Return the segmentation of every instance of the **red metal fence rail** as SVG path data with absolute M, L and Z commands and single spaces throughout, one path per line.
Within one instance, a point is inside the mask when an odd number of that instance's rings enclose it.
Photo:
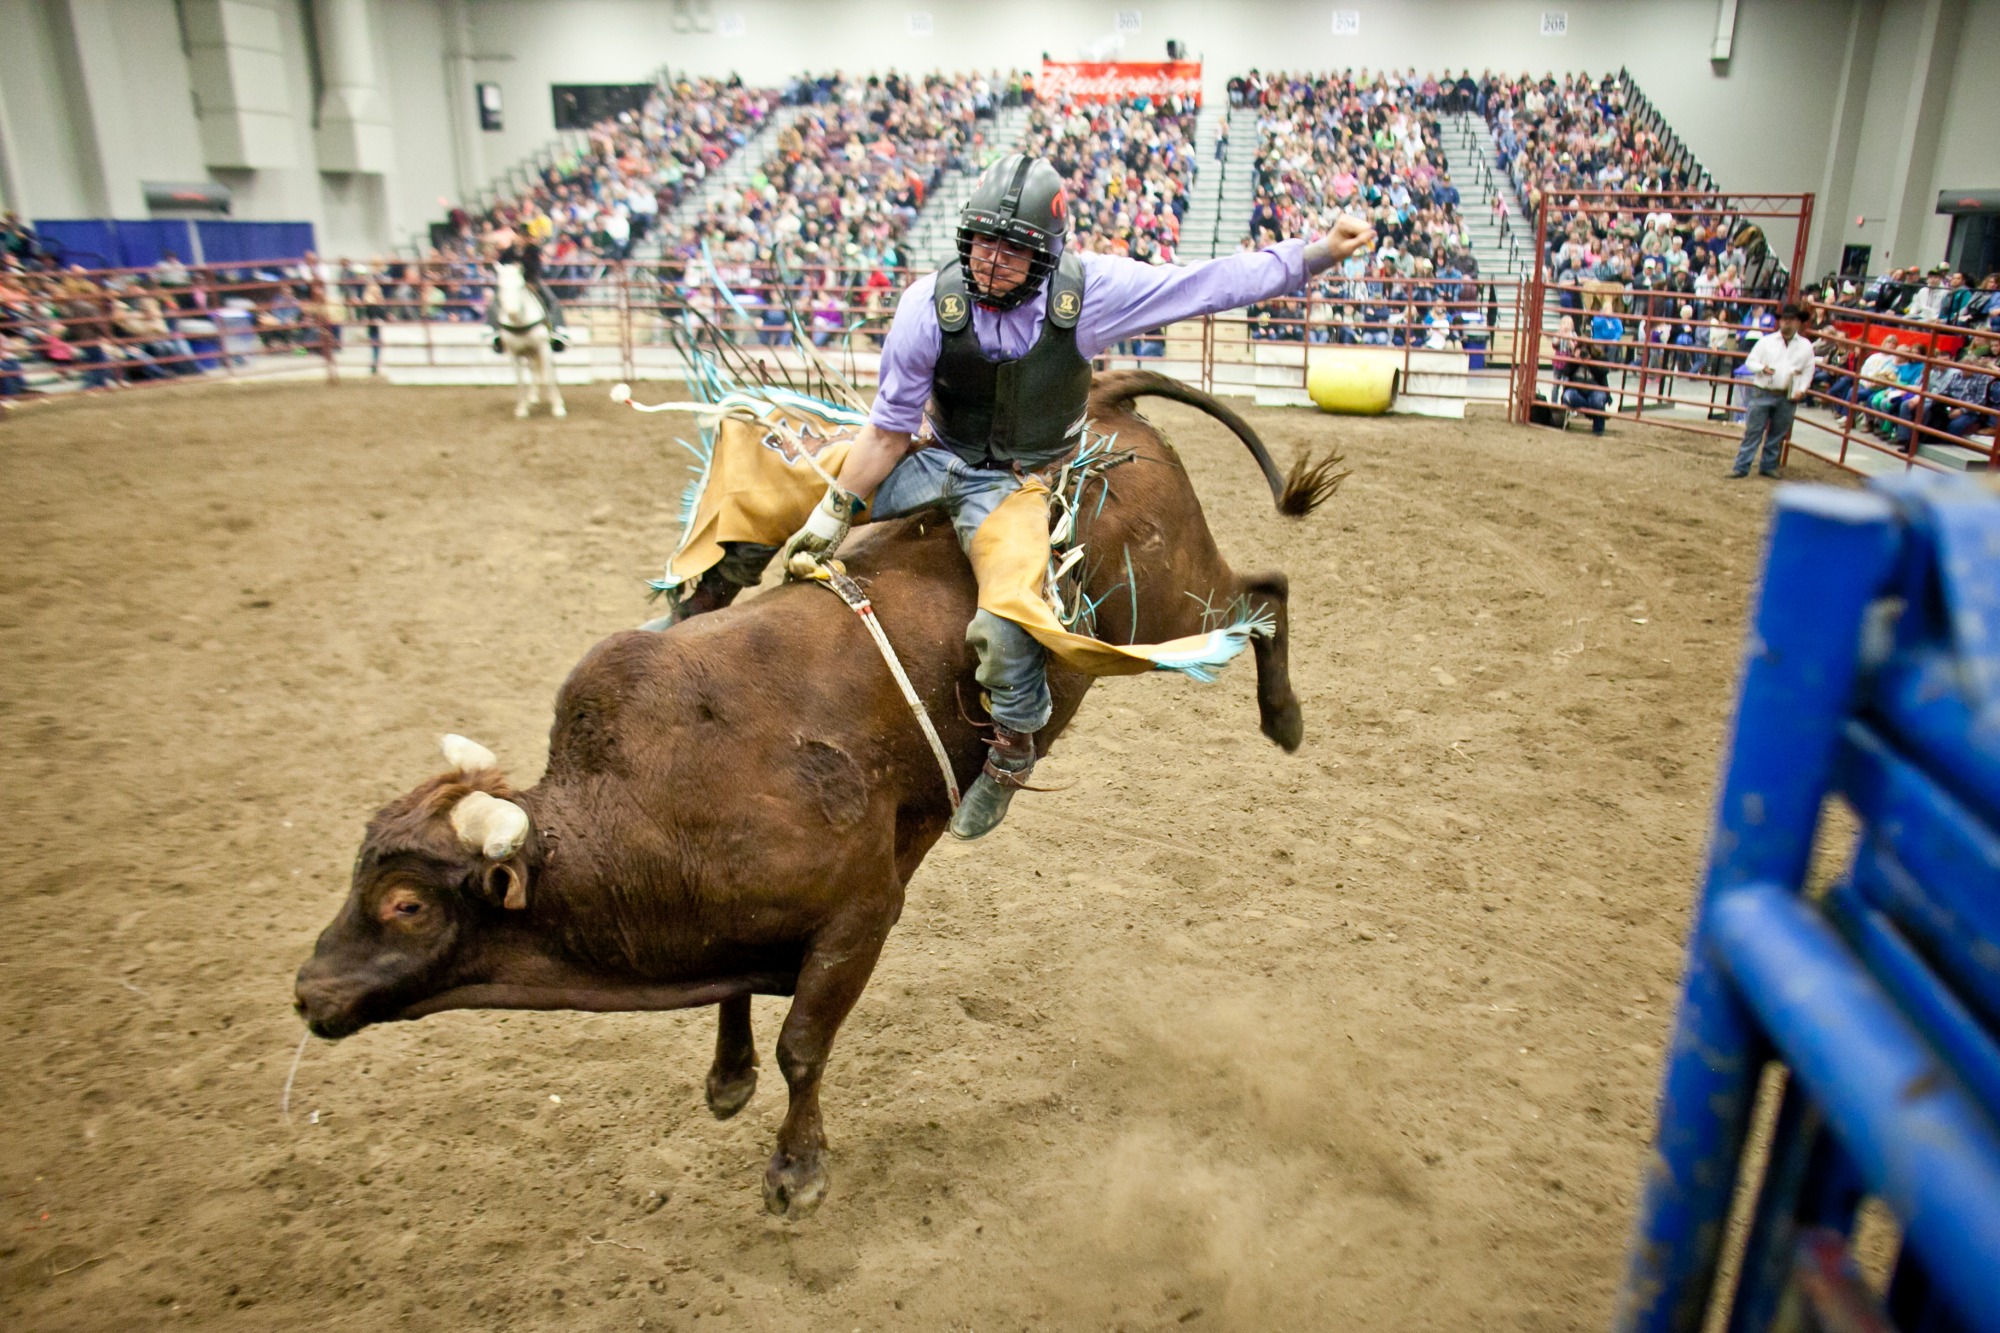
M 1139 335 L 1107 350 L 1102 365 L 1149 366 L 1213 392 L 1247 394 L 1265 403 L 1307 403 L 1309 369 L 1321 357 L 1357 353 L 1396 359 L 1408 409 L 1456 414 L 1473 404 L 1503 405 L 1522 422 L 1538 397 L 1555 406 L 1723 438 L 1737 435 L 1744 356 L 1789 290 L 1708 298 L 1583 279 L 1550 279 L 1541 243 L 1538 280 L 1326 274 L 1305 293 Z M 98 392 L 221 377 L 382 373 L 417 382 L 506 382 L 512 369 L 492 352 L 483 320 L 492 280 L 485 266 L 448 263 L 327 261 L 311 266 L 210 266 L 168 282 L 155 270 L 74 271 L 0 278 L 0 392 L 11 404 L 37 390 Z M 552 271 L 577 346 L 558 361 L 564 380 L 679 378 L 684 328 L 705 320 L 742 353 L 779 374 L 804 372 L 803 340 L 858 384 L 872 382 L 898 292 L 892 282 L 860 270 L 812 269 L 782 279 L 767 269 L 630 261 Z M 1996 466 L 1992 351 L 1973 331 L 1817 303 L 1807 308 L 1822 362 L 1793 439 L 1843 468 Z M 1809 196 L 1699 195 L 1665 208 L 1676 215 L 1717 217 L 1720 203 L 1790 203 L 1801 227 L 1810 220 Z M 1584 219 L 1626 211 L 1632 196 L 1581 196 L 1573 212 Z M 1593 406 L 1574 398 L 1579 372 L 1602 372 L 1604 400 Z M 1866 361 L 1896 339 L 1894 375 Z M 1537 226 L 1544 242 L 1552 209 Z
M 2000 471 L 2000 445 L 1994 434 L 2000 417 L 2000 337 L 1991 332 L 1915 320 L 1846 306 L 1809 302 L 1805 304 L 1820 357 L 1808 401 L 1831 414 L 1832 421 L 1804 423 L 1828 437 L 1823 453 L 1840 466 L 1854 468 L 1856 446 L 1911 467 Z
M 325 261 L 316 265 L 198 268 L 185 286 L 164 286 L 150 269 L 35 275 L 22 293 L 0 288 L 1 376 L 14 374 L 16 389 L 104 391 L 215 375 L 250 377 L 315 369 L 458 382 L 511 378 L 511 369 L 492 352 L 483 319 L 493 283 L 484 266 L 454 263 Z M 1397 357 L 1404 385 L 1438 401 L 1505 402 L 1522 295 L 1517 282 L 1458 276 L 1322 276 L 1304 294 L 1140 334 L 1105 351 L 1104 365 L 1153 367 L 1211 391 L 1248 393 L 1270 402 L 1306 402 L 1309 364 L 1320 356 L 1348 348 Z M 812 269 L 781 277 L 766 267 L 623 261 L 551 270 L 549 277 L 576 345 L 558 361 L 564 379 L 677 378 L 682 370 L 680 343 L 689 325 L 710 327 L 747 356 L 781 373 L 804 370 L 803 340 L 856 382 L 872 382 L 899 290 L 864 270 Z
M 1775 325 L 1778 308 L 1796 298 L 1813 216 L 1813 195 L 1716 192 L 1638 193 L 1599 191 L 1545 199 L 1537 219 L 1533 269 L 1520 291 L 1520 344 L 1510 396 L 1514 420 L 1529 422 L 1537 401 L 1585 418 L 1625 419 L 1718 438 L 1738 437 L 1745 398 L 1743 364 L 1756 338 Z M 1808 302 L 1806 336 L 1816 339 L 1820 364 L 1788 444 L 1860 473 L 1913 467 L 1992 469 L 1996 464 L 1990 352 L 1971 331 Z M 1664 283 L 1639 283 L 1556 264 L 1563 241 L 1572 235 L 1589 247 L 1651 213 L 1671 217 L 1671 231 L 1688 234 L 1697 223 L 1748 247 L 1754 261 L 1740 288 L 1696 292 Z M 1895 383 L 1870 383 L 1859 374 L 1861 359 L 1899 331 L 1902 345 Z M 1970 385 L 1980 401 L 1945 391 Z M 1789 239 L 1790 265 L 1778 260 Z
M 1559 357 L 1550 354 L 1544 376 L 1544 356 L 1557 332 L 1554 322 L 1565 309 L 1592 309 L 1618 318 L 1639 317 L 1648 336 L 1670 313 L 1662 304 L 1692 304 L 1706 321 L 1709 307 L 1719 303 L 1731 308 L 1731 320 L 1741 319 L 1741 307 L 1794 298 L 1810 231 L 1813 195 L 1677 191 L 1669 192 L 1581 191 L 1559 197 L 1545 196 L 1537 213 L 1533 257 L 1520 322 L 1525 334 L 1512 397 L 1515 421 L 1527 423 L 1540 386 L 1548 382 L 1550 403 L 1561 397 L 1553 388 Z M 1672 231 L 1692 233 L 1698 227 L 1748 242 L 1758 261 L 1757 270 L 1744 275 L 1744 290 L 1704 297 L 1660 287 L 1636 287 L 1626 275 L 1601 280 L 1554 266 L 1564 240 L 1574 235 L 1581 246 L 1594 249 L 1643 218 L 1661 213 L 1673 220 Z M 1783 267 L 1765 229 L 1790 230 L 1791 264 Z M 1621 333 L 1611 340 L 1621 348 L 1644 339 L 1628 340 Z M 1680 426 L 1682 422 L 1655 414 L 1661 425 Z M 1631 363 L 1629 355 L 1618 356 L 1615 369 Z M 1550 293 L 1556 296 L 1556 310 L 1549 309 Z M 1580 364 L 1594 367 L 1598 362 L 1586 357 Z M 1662 277 L 1669 261 L 1662 255 Z

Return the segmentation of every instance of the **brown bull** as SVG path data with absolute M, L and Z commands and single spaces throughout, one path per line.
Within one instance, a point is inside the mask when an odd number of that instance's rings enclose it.
M 559 691 L 544 780 L 517 792 L 482 748 L 451 738 L 457 771 L 430 779 L 370 821 L 347 901 L 297 976 L 297 1005 L 315 1034 L 337 1039 L 370 1024 L 462 1008 L 647 1010 L 718 1004 L 721 1016 L 706 1101 L 719 1119 L 739 1111 L 757 1082 L 750 995 L 794 996 L 775 1048 L 791 1099 L 763 1185 L 770 1210 L 799 1217 L 817 1205 L 827 1186 L 818 1087 L 835 1034 L 867 983 L 910 880 L 951 815 L 938 765 L 862 624 L 824 588 L 790 583 L 736 608 L 696 617 L 664 633 L 622 632 L 594 646 Z M 1286 667 L 1286 579 L 1279 573 L 1240 579 L 1220 557 L 1178 456 L 1131 407 L 1142 393 L 1187 401 L 1227 424 L 1257 457 L 1283 513 L 1305 514 L 1337 484 L 1331 460 L 1282 478 L 1248 424 L 1207 396 L 1149 372 L 1102 376 L 1092 391 L 1091 418 L 1138 457 L 1109 475 L 1113 493 L 1085 535 L 1102 550 L 1129 547 L 1137 594 L 1105 598 L 1097 632 L 1108 640 L 1160 642 L 1202 631 L 1203 607 L 1246 599 L 1274 619 L 1275 634 L 1254 640 L 1262 731 L 1289 751 L 1300 744 L 1303 723 Z M 975 585 L 950 525 L 915 517 L 879 525 L 853 544 L 846 563 L 866 587 L 965 784 L 979 769 L 986 745 L 959 705 L 978 694 L 963 630 L 975 611 Z M 1091 679 L 1051 664 L 1054 716 L 1040 736 L 1045 749 L 1071 720 Z

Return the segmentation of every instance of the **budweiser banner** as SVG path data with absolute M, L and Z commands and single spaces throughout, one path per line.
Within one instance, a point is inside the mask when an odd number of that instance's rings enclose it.
M 1036 88 L 1037 99 L 1049 101 L 1110 102 L 1145 96 L 1160 98 L 1176 94 L 1199 104 L 1201 93 L 1201 64 L 1197 61 L 1140 62 L 1043 62 Z

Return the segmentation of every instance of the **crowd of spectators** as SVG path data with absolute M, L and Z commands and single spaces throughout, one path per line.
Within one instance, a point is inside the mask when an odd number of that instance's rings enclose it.
M 689 225 L 663 255 L 663 276 L 675 295 L 706 317 L 728 320 L 721 302 L 732 298 L 759 327 L 758 342 L 788 345 L 793 312 L 808 326 L 811 341 L 823 345 L 851 330 L 865 330 L 864 342 L 879 347 L 893 313 L 895 297 L 911 276 L 908 230 L 947 172 L 976 172 L 997 150 L 991 139 L 992 122 L 1000 110 L 1032 97 L 1024 75 L 995 73 L 907 78 L 894 72 L 857 81 L 837 74 L 795 84 L 792 96 L 807 109 L 782 132 L 776 150 L 739 193 L 720 199 Z
M 1631 114 L 1626 91 L 1615 77 L 1580 74 L 1508 77 L 1488 71 L 1474 82 L 1467 102 L 1492 128 L 1499 166 L 1532 217 L 1548 202 L 1546 270 L 1553 278 L 1561 317 L 1553 366 L 1566 403 L 1594 411 L 1608 395 L 1606 364 L 1652 373 L 1660 393 L 1671 393 L 1675 375 L 1729 377 L 1749 346 L 1776 323 L 1764 301 L 1782 294 L 1786 275 L 1759 227 L 1722 212 L 1685 208 L 1682 192 L 1694 188 L 1691 160 L 1644 117 Z M 1585 205 L 1579 194 L 1591 191 L 1618 191 L 1630 200 Z M 1727 408 L 1725 386 L 1710 389 Z
M 1305 308 L 1283 303 L 1252 308 L 1253 338 L 1482 350 L 1494 312 L 1480 298 L 1479 269 L 1436 119 L 1461 99 L 1457 83 L 1411 70 L 1312 74 L 1253 72 L 1229 84 L 1232 105 L 1256 110 L 1258 141 L 1247 246 L 1325 234 L 1344 212 L 1368 220 L 1380 239 L 1372 253 L 1351 256 Z
M 1455 81 L 1447 71 L 1442 75 L 1418 75 L 1414 68 L 1402 72 L 1382 71 L 1372 75 L 1364 68 L 1353 78 L 1361 86 L 1388 85 L 1407 93 L 1414 104 L 1430 111 L 1462 111 L 1474 108 L 1479 85 L 1467 69 Z M 1269 79 L 1254 69 L 1248 75 L 1232 77 L 1225 86 L 1231 108 L 1263 106 L 1269 91 Z
M 502 237 L 521 236 L 541 246 L 545 263 L 553 267 L 627 258 L 665 214 L 701 185 L 706 176 L 758 132 L 780 101 L 776 91 L 745 88 L 733 75 L 725 80 L 684 78 L 658 87 L 638 110 L 628 110 L 589 129 L 586 146 L 543 167 L 528 190 L 475 213 L 455 208 L 433 239 L 444 259 L 484 258 Z
M 1640 117 L 1628 115 L 1626 91 L 1611 74 L 1595 80 L 1586 74 L 1508 77 L 1487 72 L 1479 81 L 1472 103 L 1491 125 L 1500 163 L 1532 216 L 1545 195 L 1560 198 L 1580 190 L 1620 190 L 1653 194 L 1692 188 L 1688 161 Z
M 1823 318 L 1816 349 L 1814 388 L 1824 394 L 1842 424 L 1909 448 L 1919 426 L 1962 438 L 1990 432 L 2000 415 L 2000 277 L 1989 274 L 1976 288 L 1942 264 L 1926 275 L 1916 269 L 1900 270 L 1868 282 L 1834 276 L 1821 281 L 1816 295 Z M 1890 333 L 1869 318 L 1883 314 L 1959 330 L 1945 333 L 1898 323 Z M 1871 328 L 1882 340 L 1870 339 Z
M 2000 273 L 1988 273 L 1977 284 L 1948 264 L 1939 264 L 1926 272 L 1918 266 L 1897 270 L 1861 284 L 1851 279 L 1828 279 L 1823 286 L 1823 298 L 1830 304 L 1851 304 L 1875 312 L 1969 329 L 2000 333 Z
M 0 244 L 0 396 L 23 394 L 32 368 L 93 388 L 215 369 L 228 347 L 317 349 L 322 337 L 338 342 L 341 323 L 359 324 L 378 347 L 383 323 L 478 319 L 490 290 L 486 259 L 508 237 L 525 237 L 541 246 L 552 289 L 566 302 L 583 296 L 603 260 L 628 258 L 659 221 L 773 115 L 790 116 L 772 155 L 744 186 L 660 241 L 660 301 L 728 320 L 727 301 L 749 308 L 765 342 L 789 342 L 788 318 L 774 288 L 781 272 L 798 285 L 784 295 L 809 318 L 819 342 L 851 323 L 856 304 L 873 309 L 884 325 L 908 273 L 902 237 L 946 170 L 973 170 L 989 156 L 988 131 L 998 109 L 1033 97 L 1026 75 L 795 78 L 782 94 L 746 89 L 736 80 L 684 80 L 660 88 L 641 106 L 591 128 L 585 150 L 546 166 L 528 191 L 475 213 L 455 210 L 421 261 L 380 257 L 363 263 L 318 260 L 218 273 L 189 268 L 172 255 L 151 271 L 88 275 L 42 248 L 28 224 L 8 215 Z
M 863 79 L 836 75 L 796 81 L 786 95 L 799 108 L 779 132 L 772 154 L 736 189 L 712 201 L 662 245 L 662 280 L 707 317 L 725 317 L 719 303 L 732 298 L 747 308 L 767 343 L 789 342 L 787 304 L 809 318 L 815 341 L 824 343 L 844 325 L 839 311 L 859 307 L 863 320 L 885 325 L 895 294 L 907 282 L 909 257 L 903 238 L 947 171 L 974 171 L 989 156 L 991 123 L 1000 109 L 1028 95 L 1019 73 L 906 76 L 893 72 Z M 730 297 L 709 289 L 716 277 Z
M 1900 325 L 1894 334 L 1869 317 L 1892 311 L 1899 297 L 1882 295 L 1888 279 L 1864 283 L 1832 276 L 1813 289 L 1815 371 L 1810 384 L 1840 424 L 1908 449 L 1917 426 L 1962 438 L 1990 432 L 2000 416 L 2000 377 L 1996 377 L 1995 305 L 2000 305 L 2000 282 L 1990 280 L 1978 291 L 1942 280 L 1918 289 L 1969 292 L 1941 321 L 1965 332 Z M 1770 304 L 1722 299 L 1683 302 L 1677 294 L 1628 289 L 1586 294 L 1585 307 L 1563 312 L 1552 345 L 1554 377 L 1561 403 L 1590 415 L 1602 410 L 1612 396 L 1609 374 L 1620 373 L 1620 393 L 1633 391 L 1632 373 L 1646 372 L 1649 394 L 1671 395 L 1677 374 L 1701 376 L 1715 412 L 1733 418 L 1741 408 L 1731 388 L 1744 377 L 1744 353 L 1777 323 Z M 1989 300 L 1976 306 L 1972 299 L 1983 292 Z
M 1165 98 L 1139 97 L 1120 102 L 1037 105 L 1031 112 L 1019 150 L 1048 159 L 1066 180 L 1073 244 L 1085 251 L 1126 256 L 1147 263 L 1173 263 L 1179 255 L 1181 229 L 1199 167 L 1194 141 L 1197 109 L 1193 102 L 1171 94 Z
M 476 219 L 457 212 L 423 265 L 389 262 L 370 274 L 380 285 L 380 300 L 358 290 L 346 291 L 350 307 L 381 311 L 384 318 L 477 319 L 488 281 L 482 263 L 502 242 L 519 236 L 540 245 L 551 292 L 566 303 L 584 299 L 604 260 L 629 259 L 649 236 L 656 238 L 657 266 L 642 275 L 657 286 L 662 307 L 687 306 L 725 325 L 747 315 L 764 343 L 790 342 L 788 305 L 805 316 L 821 343 L 850 321 L 855 307 L 884 323 L 908 274 L 904 234 L 947 170 L 974 170 L 989 155 L 988 130 L 998 110 L 1033 96 L 1027 75 L 987 74 L 849 77 L 840 73 L 793 78 L 780 93 L 746 89 L 737 81 L 683 81 L 659 91 L 642 107 L 591 129 L 589 153 L 550 167 L 528 197 L 503 202 Z M 660 220 L 774 116 L 781 127 L 770 155 L 734 189 L 668 231 Z
M 1473 101 L 1492 126 L 1499 164 L 1532 216 L 1550 200 L 1549 270 L 1561 284 L 1593 283 L 1656 289 L 1667 285 L 1700 301 L 1774 295 L 1785 277 L 1760 228 L 1728 215 L 1676 206 L 1676 194 L 1691 189 L 1690 161 L 1642 117 L 1629 115 L 1624 88 L 1611 75 L 1508 79 L 1488 73 L 1477 86 Z M 1634 196 L 1628 209 L 1583 208 L 1577 196 L 1582 191 L 1616 191 Z
M 573 260 L 622 258 L 771 115 L 787 117 L 774 150 L 744 184 L 660 240 L 661 303 L 728 320 L 727 302 L 746 307 L 762 342 L 787 342 L 794 309 L 821 343 L 873 317 L 877 341 L 909 272 L 902 238 L 946 171 L 975 171 L 991 156 L 990 121 L 1000 108 L 1035 100 L 1025 76 L 997 74 L 796 78 L 780 94 L 744 89 L 738 81 L 681 81 L 590 132 L 588 151 L 548 168 L 528 193 L 473 216 L 457 212 L 425 261 L 319 262 L 219 273 L 191 268 L 171 254 L 153 269 L 102 275 L 63 263 L 13 214 L 0 221 L 0 397 L 22 393 L 34 368 L 92 387 L 198 374 L 219 364 L 233 334 L 264 350 L 315 350 L 345 322 L 375 327 L 397 319 L 477 319 L 485 297 L 487 246 L 504 231 L 542 241 L 561 296 L 584 290 Z M 1420 76 L 1414 71 L 1312 75 L 1255 73 L 1229 82 L 1231 105 L 1256 108 L 1259 148 L 1248 246 L 1325 231 L 1343 210 L 1369 219 L 1383 240 L 1372 253 L 1352 257 L 1308 298 L 1252 309 L 1252 337 L 1482 350 L 1493 322 L 1438 135 L 1437 113 L 1463 107 L 1490 119 L 1502 168 L 1532 203 L 1551 198 L 1557 223 L 1547 241 L 1561 324 L 1552 344 L 1558 382 L 1590 402 L 1609 395 L 1605 366 L 1725 380 L 1772 318 L 1759 301 L 1777 268 L 1759 232 L 1733 218 L 1670 207 L 1671 192 L 1688 186 L 1684 160 L 1628 110 L 1611 77 Z M 1977 282 L 1942 266 L 1824 283 L 1819 304 L 1953 327 L 1964 336 L 1875 346 L 1823 335 L 1815 385 L 1861 428 L 1904 444 L 1924 428 L 1961 435 L 1992 428 L 2000 385 L 2000 273 Z M 1195 176 L 1194 107 L 1173 97 L 1111 104 L 1033 105 L 1020 148 L 1050 158 L 1069 182 L 1074 245 L 1151 262 L 1175 262 Z M 1565 209 L 1576 190 L 1630 191 L 1630 209 Z
M 1254 200 L 1249 232 L 1261 243 L 1290 237 L 1323 235 L 1344 212 L 1372 223 L 1380 239 L 1379 252 L 1407 277 L 1450 260 L 1462 273 L 1476 273 L 1456 186 L 1452 183 L 1437 120 L 1436 81 L 1415 76 L 1347 71 L 1329 75 L 1253 75 L 1259 146 L 1253 180 Z
M 42 244 L 29 224 L 10 213 L 0 220 L 0 399 L 17 399 L 31 391 L 30 374 L 69 381 L 88 389 L 204 374 L 251 347 L 265 351 L 308 350 L 320 333 L 306 318 L 300 292 L 311 290 L 299 271 L 214 271 L 188 267 L 170 250 L 150 269 L 103 272 L 84 269 Z

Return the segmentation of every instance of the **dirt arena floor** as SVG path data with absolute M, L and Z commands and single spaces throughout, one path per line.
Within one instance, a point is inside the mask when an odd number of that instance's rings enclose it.
M 589 643 L 646 615 L 641 586 L 669 551 L 685 460 L 662 426 L 579 388 L 567 422 L 512 420 L 509 391 L 270 385 L 169 391 L 29 409 L 0 424 L 0 731 L 11 839 L 0 876 L 0 1324 L 10 1329 L 1106 1329 L 1593 1330 L 1605 1327 L 1618 1277 L 1770 484 L 1724 481 L 1722 444 L 1626 425 L 1602 439 L 1481 422 L 1357 421 L 1275 409 L 1251 414 L 1278 451 L 1339 441 L 1356 472 L 1329 508 L 1302 524 L 1278 519 L 1239 445 L 1186 408 L 1152 410 L 1187 458 L 1223 549 L 1240 568 L 1285 567 L 1294 581 L 1292 661 L 1310 732 L 1294 757 L 1258 736 L 1248 658 L 1213 687 L 1157 676 L 1103 684 L 1042 773 L 1067 791 L 1024 797 L 998 835 L 934 852 L 828 1070 L 833 1192 L 803 1225 L 766 1217 L 758 1183 L 785 1100 L 768 1053 L 783 1001 L 756 1001 L 766 1081 L 746 1113 L 719 1125 L 701 1103 L 713 1015 L 445 1015 L 308 1048 L 284 1119 L 279 1098 L 298 1035 L 291 976 L 341 901 L 364 817 L 436 769 L 440 731 L 481 739 L 524 781 L 540 771 L 554 688 Z

